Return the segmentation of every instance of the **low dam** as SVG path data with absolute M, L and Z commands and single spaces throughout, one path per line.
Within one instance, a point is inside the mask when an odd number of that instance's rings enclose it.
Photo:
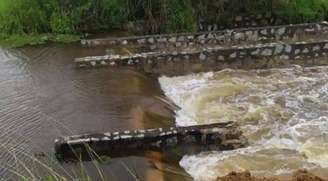
M 175 127 L 128 131 L 97 134 L 89 134 L 72 136 L 68 137 L 60 138 L 55 141 L 55 145 L 56 157 L 60 160 L 77 159 L 82 156 L 82 158 L 90 156 L 91 153 L 104 154 L 111 157 L 124 156 L 146 150 L 160 150 L 177 147 L 177 146 L 194 144 L 207 149 L 218 150 L 229 150 L 239 148 L 246 145 L 246 140 L 242 138 L 242 133 L 238 129 L 235 124 L 231 122 L 221 123 L 214 124 L 183 127 Z
M 238 69 L 252 69 L 282 67 L 294 64 L 305 66 L 318 65 L 327 65 L 326 57 L 328 53 L 328 40 L 324 39 L 328 32 L 328 25 L 325 21 L 320 23 L 313 23 L 279 26 L 275 26 L 248 28 L 184 34 L 178 34 L 156 35 L 103 39 L 81 40 L 82 45 L 90 48 L 100 46 L 112 46 L 127 47 L 131 45 L 141 46 L 144 52 L 136 52 L 125 55 L 111 53 L 106 55 L 76 58 L 74 62 L 78 68 L 97 67 L 105 67 L 120 68 L 129 67 L 142 72 L 160 75 L 180 75 L 208 71 L 219 71 L 227 68 Z M 87 152 L 86 145 L 98 153 L 106 152 L 113 156 L 122 153 L 127 150 L 150 149 L 163 149 L 164 147 L 182 144 L 197 143 L 201 145 L 215 144 L 219 149 L 236 147 L 244 145 L 237 141 L 237 146 L 225 146 L 224 140 L 228 137 L 231 125 L 227 123 L 201 126 L 152 129 L 110 133 L 84 135 L 61 138 L 55 141 L 57 158 L 71 157 L 75 154 L 79 155 Z
M 114 180 L 135 181 L 136 177 L 143 181 L 179 181 L 183 180 L 214 181 L 232 172 L 249 170 L 253 176 L 266 177 L 286 176 L 302 168 L 328 181 L 328 92 L 327 25 L 323 22 L 296 25 L 274 26 L 225 30 L 218 34 L 214 31 L 186 34 L 162 35 L 162 39 L 152 35 L 139 37 L 132 37 L 111 38 L 107 45 L 105 38 L 99 45 L 92 40 L 90 44 L 59 44 L 55 43 L 11 49 L 0 48 L 0 130 L 1 134 L 0 165 L 0 179 L 19 180 L 13 171 L 24 175 L 29 180 L 51 180 L 53 176 L 59 180 L 84 180 L 79 175 L 85 173 L 92 180 Z M 204 30 L 218 30 L 212 26 L 204 25 Z M 28 169 L 34 174 L 29 176 Z
M 211 31 L 192 33 L 166 34 L 154 35 L 138 36 L 115 38 L 93 39 L 87 39 L 81 40 L 82 46 L 89 47 L 112 45 L 126 46 L 131 45 L 138 45 L 142 46 L 146 49 L 151 50 L 159 49 L 165 47 L 185 47 L 199 45 L 203 46 L 217 44 L 225 44 L 256 43 L 259 41 L 282 40 L 284 39 L 295 38 L 306 35 L 318 35 L 322 33 L 326 33 L 328 29 L 328 22 L 322 22 L 320 23 L 312 23 L 289 25 L 271 26 L 248 28 L 229 29 L 227 30 Z
M 204 71 L 210 71 L 221 70 L 225 68 L 265 68 L 276 67 L 293 64 L 308 66 L 313 65 L 327 65 L 328 62 L 321 58 L 326 56 L 328 52 L 328 41 L 322 41 L 318 42 L 298 42 L 289 44 L 287 43 L 279 43 L 261 44 L 253 46 L 243 46 L 227 48 L 209 48 L 199 51 L 164 53 L 153 52 L 155 53 L 143 53 L 130 56 L 110 55 L 89 57 L 74 59 L 78 67 L 99 67 L 103 66 L 116 67 L 132 67 L 147 73 L 175 75 L 199 72 Z
M 75 59 L 76 66 L 80 68 L 91 67 L 131 67 L 146 73 L 172 75 L 178 75 L 199 72 L 221 70 L 227 68 L 261 68 L 280 67 L 291 64 L 296 64 L 305 66 L 318 65 L 326 65 L 327 61 L 323 60 L 326 56 L 328 52 L 328 42 L 325 38 L 328 32 L 327 22 L 321 23 L 292 25 L 253 28 L 191 34 L 171 35 L 159 35 L 142 37 L 122 38 L 116 39 L 88 40 L 82 41 L 82 44 L 91 46 L 96 45 L 117 44 L 139 44 L 145 46 L 149 49 L 157 49 L 148 47 L 161 46 L 155 51 L 131 53 L 129 55 L 111 54 L 78 58 Z
M 232 172 L 248 170 L 260 176 L 273 176 L 291 173 L 299 169 L 315 169 L 324 176 L 327 172 L 327 113 L 327 80 L 328 30 L 326 22 L 236 29 L 185 34 L 156 35 L 102 39 L 82 40 L 82 48 L 87 51 L 102 49 L 102 51 L 88 54 L 84 54 L 74 59 L 75 71 L 91 73 L 102 71 L 136 71 L 144 75 L 153 74 L 165 96 L 180 109 L 174 111 L 174 124 L 152 126 L 143 129 L 135 128 L 119 129 L 89 132 L 85 131 L 80 134 L 69 134 L 76 136 L 61 137 L 55 140 L 56 157 L 61 161 L 88 160 L 96 154 L 108 156 L 115 159 L 133 156 L 144 156 L 148 154 L 161 153 L 160 159 L 166 160 L 168 155 L 179 155 L 174 159 L 179 161 L 178 165 L 196 180 L 215 180 Z M 194 146 L 198 149 L 180 153 L 180 146 L 186 151 L 188 146 Z M 117 83 L 109 91 L 120 87 Z M 139 109 L 133 109 L 132 115 Z M 167 153 L 168 149 L 175 154 Z M 102 79 L 107 80 L 109 75 Z

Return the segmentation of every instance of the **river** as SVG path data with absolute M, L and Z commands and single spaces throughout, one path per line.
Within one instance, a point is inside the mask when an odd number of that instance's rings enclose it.
M 287 68 L 263 70 L 228 70 L 174 77 L 150 77 L 129 69 L 118 70 L 105 68 L 93 69 L 76 69 L 73 63 L 75 57 L 105 54 L 106 48 L 82 48 L 77 44 L 63 45 L 53 44 L 45 46 L 24 47 L 16 50 L 0 49 L 0 160 L 0 175 L 5 180 L 14 179 L 15 171 L 28 175 L 27 167 L 40 176 L 47 174 L 47 169 L 39 172 L 39 168 L 45 168 L 37 160 L 57 169 L 59 174 L 68 175 L 82 169 L 95 180 L 134 180 L 138 179 L 143 180 L 191 180 L 184 170 L 197 181 L 211 181 L 232 171 L 250 170 L 255 174 L 261 176 L 287 175 L 295 170 L 306 168 L 319 175 L 328 178 L 328 67 L 319 67 L 305 68 L 294 66 Z M 96 166 L 93 162 L 73 163 L 57 163 L 54 158 L 53 142 L 56 137 L 68 135 L 109 131 L 122 131 L 130 129 L 162 127 L 176 124 L 180 126 L 220 122 L 236 121 L 250 142 L 248 147 L 232 151 L 216 152 L 205 152 L 195 155 L 185 155 L 181 158 L 173 154 L 148 153 L 138 156 L 112 159 L 108 162 Z M 161 99 L 165 95 L 181 108 L 175 115 Z
M 181 126 L 219 122 L 234 121 L 238 123 L 249 142 L 249 147 L 231 151 L 201 153 L 197 155 L 185 155 L 179 164 L 197 181 L 214 181 L 217 177 L 226 175 L 232 171 L 243 171 L 248 170 L 258 176 L 285 176 L 299 169 L 308 169 L 328 180 L 328 67 L 317 67 L 303 68 L 299 66 L 292 66 L 288 68 L 261 70 L 234 70 L 228 69 L 217 72 L 203 73 L 177 77 L 161 77 L 160 82 L 165 94 L 183 109 L 177 111 L 176 123 Z
M 52 167 L 59 166 L 54 160 L 54 141 L 57 137 L 77 134 L 113 131 L 122 131 L 130 129 L 162 127 L 174 124 L 174 117 L 168 106 L 159 99 L 163 94 L 155 78 L 145 76 L 137 72 L 126 69 L 116 70 L 105 69 L 87 70 L 77 70 L 72 62 L 75 57 L 104 54 L 106 50 L 102 48 L 82 48 L 77 44 L 66 45 L 52 44 L 54 45 L 26 47 L 16 50 L 0 49 L 0 141 L 1 145 L 0 158 L 0 177 L 6 180 L 13 179 L 12 175 L 17 175 L 16 170 L 21 174 L 29 175 L 26 167 L 40 177 L 45 172 L 38 171 L 41 164 L 35 158 Z M 179 180 L 181 170 L 178 166 L 178 160 L 172 161 L 166 165 L 160 155 L 155 153 L 154 156 L 141 156 L 113 159 L 108 163 L 98 166 L 104 170 L 104 177 L 110 180 L 136 180 L 127 168 L 134 171 L 137 176 L 144 180 L 164 179 L 168 177 Z M 92 162 L 85 162 L 83 166 L 88 174 L 95 180 L 99 179 L 100 175 Z M 67 170 L 81 170 L 79 164 L 69 163 L 60 164 L 59 174 L 65 174 Z M 171 172 L 164 174 L 165 171 L 159 171 L 158 167 L 164 170 L 168 168 L 174 170 L 177 174 Z M 154 158 L 157 167 L 155 168 L 153 162 Z

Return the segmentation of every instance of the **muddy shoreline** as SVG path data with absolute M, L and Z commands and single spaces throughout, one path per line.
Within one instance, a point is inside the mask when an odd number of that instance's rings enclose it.
M 292 178 L 284 178 L 286 179 L 259 177 L 252 176 L 250 172 L 246 171 L 247 172 L 239 173 L 233 172 L 228 175 L 224 177 L 218 178 L 217 181 L 327 181 L 327 179 L 324 179 L 313 174 L 306 170 L 300 170 L 298 171 L 293 173 Z

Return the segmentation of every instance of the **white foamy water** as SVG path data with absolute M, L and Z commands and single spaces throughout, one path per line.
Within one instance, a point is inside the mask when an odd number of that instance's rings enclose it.
M 180 165 L 197 181 L 211 181 L 232 171 L 240 171 L 249 170 L 256 175 L 267 176 L 284 174 L 303 168 L 328 168 L 328 67 L 303 68 L 298 66 L 282 69 L 258 70 L 246 71 L 229 69 L 218 72 L 205 73 L 176 77 L 163 77 L 159 79 L 161 86 L 167 96 L 182 108 L 176 114 L 176 125 L 182 126 L 220 122 L 233 121 L 238 122 L 242 130 L 249 141 L 250 146 L 237 150 L 220 152 L 202 153 L 198 155 L 187 155 L 180 161 Z

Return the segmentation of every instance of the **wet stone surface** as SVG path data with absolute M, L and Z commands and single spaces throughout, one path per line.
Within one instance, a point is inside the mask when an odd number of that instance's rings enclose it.
M 104 153 L 110 157 L 122 156 L 129 152 L 129 154 L 140 152 L 140 150 L 158 150 L 177 147 L 179 145 L 183 145 L 194 144 L 204 148 L 218 150 L 227 150 L 239 148 L 246 145 L 246 141 L 242 136 L 242 134 L 233 123 L 217 123 L 219 124 L 199 125 L 197 126 L 183 127 L 159 128 L 153 129 L 116 132 L 109 132 L 101 134 L 94 134 L 78 135 L 56 139 L 55 144 L 56 155 L 58 159 L 64 161 L 68 159 L 74 159 L 74 155 L 87 155 L 89 148 L 99 154 Z

